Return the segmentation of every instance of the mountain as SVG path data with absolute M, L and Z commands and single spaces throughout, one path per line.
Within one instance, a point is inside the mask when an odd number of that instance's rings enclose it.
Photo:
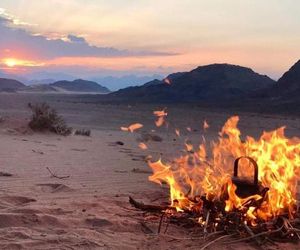
M 97 83 L 92 81 L 88 81 L 80 79 L 76 79 L 78 80 L 70 81 L 65 81 L 67 80 L 62 81 L 58 81 L 51 84 L 49 86 L 56 88 L 60 90 L 74 92 L 91 92 L 104 93 L 108 93 L 111 91 L 107 88 L 102 86 Z
M 98 82 L 105 86 L 109 86 L 109 89 L 116 91 L 117 90 L 131 86 L 137 86 L 141 85 L 146 82 L 152 81 L 154 79 L 161 79 L 164 77 L 162 76 L 157 74 L 146 76 L 141 76 L 130 74 L 129 75 L 119 76 L 121 77 L 112 76 L 108 76 L 102 77 L 100 76 L 89 78 L 89 80 Z
M 157 85 L 164 83 L 160 80 L 156 79 L 153 80 L 148 82 L 143 85 L 145 87 Z
M 266 88 L 275 85 L 275 81 L 264 75 L 260 75 L 249 68 L 228 64 L 210 64 L 212 65 L 201 66 L 189 72 L 181 72 L 169 75 L 169 76 L 159 83 L 156 81 L 151 83 L 151 82 L 139 87 L 132 87 L 120 90 L 109 95 L 112 99 L 125 100 L 147 101 L 178 102 L 213 102 L 243 98 L 253 91 Z M 168 79 L 167 84 L 166 79 Z
M 32 80 L 27 80 L 25 83 L 28 85 L 45 85 L 53 83 L 57 81 L 58 80 L 52 79 L 34 79 Z
M 299 99 L 300 102 L 300 60 L 294 64 L 288 71 L 284 73 L 280 79 L 278 80 L 276 84 L 257 91 L 253 93 L 252 98 L 265 99 L 279 100 L 290 99 L 290 98 L 295 99 Z
M 47 93 L 45 92 L 49 93 L 52 92 L 54 93 L 59 92 L 56 88 L 51 86 L 47 84 L 33 84 L 35 85 L 26 86 L 26 88 L 21 89 L 20 92 L 34 92 Z
M 273 110 L 280 112 L 281 111 L 299 114 L 300 110 L 300 60 L 294 64 L 288 71 L 284 73 L 275 86 L 265 90 L 263 95 L 261 95 L 264 100 L 264 106 L 271 106 Z
M 288 92 L 300 90 L 300 60 L 294 64 L 288 71 L 284 73 L 282 77 L 278 80 L 278 88 L 283 91 L 286 92 Z
M 4 91 L 13 92 L 17 90 L 25 87 L 26 86 L 22 83 L 16 80 L 4 78 L 0 78 L 0 91 Z

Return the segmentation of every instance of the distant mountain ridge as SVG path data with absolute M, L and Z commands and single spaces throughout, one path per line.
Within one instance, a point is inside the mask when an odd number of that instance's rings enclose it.
M 164 77 L 162 76 L 157 74 L 142 76 L 135 75 L 129 74 L 130 75 L 116 76 L 110 76 L 100 77 L 102 76 L 94 77 L 90 77 L 89 80 L 94 81 L 101 83 L 101 85 L 105 86 L 109 86 L 110 90 L 114 91 L 125 88 L 131 86 L 138 86 L 142 85 L 147 82 L 151 81 L 154 79 L 161 79 Z
M 68 81 L 64 80 L 55 82 L 50 84 L 38 84 L 27 86 L 19 81 L 12 79 L 0 78 L 0 91 L 3 92 L 41 92 L 39 93 L 48 92 L 61 92 L 96 93 L 100 93 L 102 94 L 111 92 L 108 88 L 102 86 L 96 82 L 79 79 L 72 81 Z
M 228 64 L 210 64 L 212 65 L 201 66 L 189 72 L 181 72 L 169 75 L 163 80 L 159 82 L 156 80 L 139 87 L 131 87 L 108 94 L 113 98 L 127 100 L 134 99 L 132 100 L 152 101 L 191 102 L 204 101 L 227 100 L 234 98 L 245 96 L 251 92 L 269 87 L 275 85 L 276 82 L 267 76 L 256 73 L 252 69 L 240 66 Z
M 141 86 L 130 87 L 104 95 L 92 97 L 94 102 L 114 102 L 137 103 L 141 102 L 164 103 L 184 103 L 189 102 L 196 103 L 204 107 L 237 109 L 256 112 L 267 111 L 265 112 L 292 113 L 300 114 L 300 59 L 286 72 L 282 76 L 277 82 L 265 75 L 258 74 L 249 68 L 236 65 L 226 64 L 214 64 L 198 67 L 188 72 L 180 72 L 171 74 L 162 80 L 156 79 L 147 82 Z M 90 92 L 103 93 L 103 91 L 107 93 L 107 89 L 94 82 L 82 80 L 68 81 L 60 81 L 47 85 L 42 85 L 26 86 L 20 82 L 15 80 L 4 78 L 0 78 L 0 91 L 5 91 L 9 92 L 13 91 L 58 92 L 62 91 L 79 93 Z
M 0 91 L 6 91 L 10 92 L 15 91 L 22 88 L 27 87 L 24 84 L 18 81 L 13 79 L 1 78 L 0 79 Z
M 78 92 L 90 92 L 105 93 L 109 93 L 110 91 L 109 89 L 97 83 L 92 81 L 88 81 L 80 79 L 77 79 L 73 81 L 65 81 L 67 80 L 59 81 L 55 82 L 51 84 L 49 84 L 49 86 L 62 89 L 67 91 Z

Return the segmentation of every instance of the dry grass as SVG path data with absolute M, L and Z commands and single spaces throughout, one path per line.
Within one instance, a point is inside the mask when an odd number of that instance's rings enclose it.
M 68 126 L 67 125 L 62 116 L 58 115 L 56 110 L 50 107 L 48 104 L 44 103 L 38 103 L 33 105 L 29 102 L 28 106 L 32 111 L 33 114 L 29 123 L 29 126 L 32 130 L 37 131 L 48 131 L 53 132 L 60 135 L 68 135 L 72 132 L 72 128 Z
M 76 135 L 87 136 L 91 136 L 91 130 L 87 129 L 77 129 L 74 134 Z

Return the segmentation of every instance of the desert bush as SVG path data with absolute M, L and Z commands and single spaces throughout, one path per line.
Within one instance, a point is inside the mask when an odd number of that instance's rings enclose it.
M 75 131 L 75 135 L 90 136 L 91 134 L 91 130 L 87 129 L 78 129 Z
M 29 123 L 29 127 L 33 130 L 38 131 L 48 131 L 53 132 L 60 135 L 68 135 L 72 132 L 72 128 L 67 126 L 67 125 L 62 116 L 58 115 L 55 109 L 51 108 L 48 104 L 44 103 L 40 103 L 32 105 L 33 104 L 29 103 L 28 106 L 32 111 L 33 114 Z

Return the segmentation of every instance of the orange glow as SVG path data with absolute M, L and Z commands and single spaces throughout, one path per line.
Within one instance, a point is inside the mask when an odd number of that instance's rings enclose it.
M 13 58 L 3 58 L 1 62 L 5 65 L 10 68 L 19 67 L 37 67 L 45 65 L 46 64 L 42 63 L 26 60 L 19 59 Z
M 155 121 L 155 123 L 157 127 L 161 127 L 165 122 L 165 118 L 167 115 L 167 111 L 166 113 L 165 109 L 164 109 L 160 111 L 154 111 L 153 114 L 159 118 Z
M 248 53 L 244 53 L 235 47 L 223 49 L 218 48 L 214 49 L 207 47 L 190 51 L 180 48 L 175 51 L 179 53 L 178 55 L 166 56 L 119 57 L 105 57 L 101 58 L 93 57 L 60 57 L 48 61 L 47 64 L 52 65 L 63 66 L 82 65 L 89 68 L 100 68 L 114 70 L 129 70 L 142 71 L 144 70 L 156 72 L 167 73 L 167 74 L 178 71 L 188 71 L 198 66 L 214 63 L 228 63 L 247 66 L 259 72 L 264 72 L 271 70 L 274 72 L 283 72 L 297 59 L 293 56 L 282 53 L 280 54 L 283 60 L 279 66 L 278 63 L 274 58 L 274 53 L 268 53 L 265 58 L 261 61 L 261 51 L 253 51 L 248 48 Z M 265 60 L 268 60 L 268 66 L 266 66 Z M 251 60 L 249 60 L 249 55 L 251 55 Z M 252 60 L 254 56 L 256 60 Z
M 225 124 L 219 134 L 218 140 L 208 144 L 203 143 L 197 148 L 193 148 L 192 144 L 185 143 L 187 153 L 176 158 L 169 163 L 164 163 L 160 160 L 156 162 L 148 162 L 153 171 L 153 175 L 148 179 L 157 183 L 168 183 L 170 190 L 171 205 L 177 208 L 177 210 L 191 210 L 195 205 L 195 197 L 205 196 L 208 200 L 224 202 L 224 211 L 240 210 L 244 215 L 246 220 L 253 225 L 259 220 L 269 220 L 279 215 L 288 214 L 291 219 L 296 211 L 296 203 L 297 181 L 300 177 L 300 138 L 294 138 L 290 139 L 284 136 L 284 127 L 282 127 L 270 132 L 263 132 L 260 138 L 257 140 L 249 136 L 244 140 L 241 139 L 241 133 L 237 126 L 240 117 L 235 116 L 230 118 Z M 239 197 L 236 193 L 237 187 L 231 180 L 234 160 L 241 156 L 249 156 L 257 162 L 258 166 L 258 180 L 262 187 L 267 187 L 269 190 L 266 195 L 259 193 L 243 198 Z M 252 171 L 249 171 L 249 162 L 242 161 L 240 170 L 242 178 L 253 178 Z M 250 205 L 258 201 L 261 205 L 257 208 Z
M 17 61 L 13 59 L 5 59 L 4 62 L 8 67 L 15 67 L 13 66 L 17 65 Z
M 165 82 L 163 83 L 167 83 L 165 84 L 171 85 L 171 81 L 167 78 L 166 77 L 163 81 Z
M 203 125 L 203 129 L 205 130 L 209 128 L 209 125 L 206 120 L 204 120 Z
M 148 146 L 144 143 L 140 142 L 142 143 L 139 143 L 139 148 L 143 150 L 147 150 L 148 148 Z
M 128 131 L 132 133 L 136 130 L 137 130 L 143 127 L 143 125 L 139 123 L 134 123 L 127 127 L 121 127 L 121 130 L 124 131 Z

